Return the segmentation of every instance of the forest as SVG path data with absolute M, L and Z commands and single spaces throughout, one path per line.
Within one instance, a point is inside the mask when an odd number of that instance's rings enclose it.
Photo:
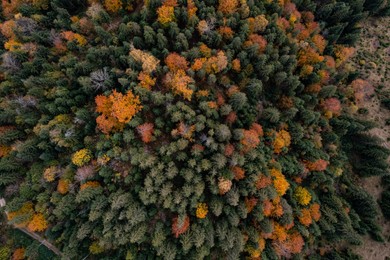
M 379 244 L 387 242 L 377 218 L 380 213 L 390 221 L 390 179 L 388 159 L 390 152 L 377 137 L 369 133 L 377 123 L 362 117 L 365 102 L 378 90 L 347 64 L 354 55 L 364 18 L 390 16 L 390 5 L 388 0 L 55 0 L 2 0 L 0 14 L 0 200 L 0 259 L 108 259 L 228 259 L 274 260 L 279 259 L 363 259 L 351 248 L 363 244 L 363 237 L 368 235 Z M 376 201 L 360 184 L 366 177 L 381 176 L 383 193 L 380 201 Z M 383 103 L 383 109 L 390 109 L 390 95 Z M 49 246 L 30 236 L 26 232 L 47 241 Z

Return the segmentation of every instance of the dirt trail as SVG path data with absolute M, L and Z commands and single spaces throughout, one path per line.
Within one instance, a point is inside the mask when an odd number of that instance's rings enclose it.
M 18 229 L 31 237 L 37 241 L 38 241 L 43 245 L 49 249 L 57 255 L 60 256 L 62 256 L 62 254 L 59 250 L 58 248 L 57 248 L 48 241 L 36 233 L 32 232 L 25 228 L 14 227 L 17 229 Z
M 381 93 L 390 91 L 390 79 L 389 75 L 390 71 L 390 17 L 384 18 L 373 18 L 367 19 L 362 26 L 363 28 L 361 39 L 357 45 L 357 51 L 353 60 L 352 67 L 361 73 L 360 77 L 369 82 Z M 364 260 L 381 260 L 390 259 L 390 222 L 385 220 L 381 213 L 378 220 L 383 229 L 383 235 L 385 239 L 386 243 L 379 243 L 371 239 L 368 236 L 364 238 L 364 244 L 355 249 L 356 253 L 360 254 Z M 382 106 L 380 106 L 380 101 L 378 96 L 374 96 L 372 100 L 366 103 L 365 107 L 368 111 L 367 118 L 377 123 L 377 127 L 371 130 L 371 134 L 378 136 L 382 140 L 385 147 L 390 148 L 390 126 L 386 124 L 386 120 L 390 119 L 390 112 Z M 362 179 L 361 185 L 376 199 L 379 199 L 383 188 L 381 186 L 381 177 L 370 177 Z

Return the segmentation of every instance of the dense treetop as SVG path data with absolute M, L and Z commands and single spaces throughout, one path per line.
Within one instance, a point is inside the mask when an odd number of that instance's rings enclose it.
M 368 12 L 378 13 L 383 1 L 335 1 L 281 0 L 277 1 L 231 0 L 150 0 L 146 1 L 118 0 L 71 0 L 3 0 L 1 21 L 0 146 L 0 193 L 7 201 L 6 211 L 9 223 L 40 233 L 60 249 L 63 258 L 82 259 L 87 256 L 99 259 L 238 259 L 323 258 L 352 257 L 337 245 L 361 244 L 361 235 L 369 233 L 378 240 L 382 239 L 375 218 L 377 212 L 372 198 L 354 182 L 356 177 L 386 174 L 388 151 L 366 132 L 373 124 L 356 119 L 357 110 L 374 91 L 372 86 L 348 71 L 346 64 L 354 51 L 352 45 L 358 36 L 357 24 Z M 13 254 L 30 254 L 17 249 Z M 3 247 L 2 255 L 11 254 Z

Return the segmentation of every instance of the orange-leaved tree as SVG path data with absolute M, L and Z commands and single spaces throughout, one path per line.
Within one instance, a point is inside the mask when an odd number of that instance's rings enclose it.
M 291 137 L 289 133 L 285 130 L 282 130 L 276 133 L 276 137 L 273 143 L 274 148 L 274 152 L 277 154 L 281 153 L 283 148 L 285 147 L 289 147 L 291 143 Z
M 130 90 L 124 95 L 114 90 L 112 94 L 108 97 L 104 96 L 96 96 L 95 101 L 97 106 L 96 111 L 101 114 L 96 120 L 98 127 L 103 133 L 108 134 L 112 131 L 120 130 L 123 129 L 124 125 L 130 121 L 136 113 L 137 113 L 143 108 L 141 107 L 139 97 L 134 95 Z
M 71 31 L 66 31 L 61 33 L 61 36 L 68 41 L 75 41 L 81 46 L 83 46 L 87 44 L 87 41 L 84 36 L 81 35 L 77 33 L 75 33 Z
M 257 44 L 258 52 L 260 53 L 264 52 L 268 43 L 266 39 L 262 36 L 257 34 L 251 34 L 248 36 L 248 40 L 244 43 L 245 46 L 249 46 Z
M 174 7 L 178 6 L 177 5 L 177 1 L 175 0 L 166 0 L 162 6 L 157 9 L 158 19 L 157 19 L 162 25 L 166 25 L 175 20 Z
M 220 11 L 224 14 L 233 14 L 237 9 L 239 5 L 239 1 L 237 0 L 219 0 L 218 12 L 219 11 Z
M 196 211 L 196 215 L 198 219 L 199 218 L 202 219 L 206 217 L 208 212 L 208 207 L 206 203 L 198 203 Z
M 212 74 L 218 73 L 220 72 L 227 67 L 228 63 L 228 59 L 226 55 L 223 51 L 219 51 L 216 56 L 214 56 L 208 59 L 207 60 L 204 64 L 204 67 L 207 73 Z
M 187 12 L 188 18 L 193 18 L 191 17 L 196 16 L 196 11 L 198 10 L 195 4 L 194 0 L 187 0 Z
M 175 72 L 171 72 L 167 73 L 165 79 L 165 83 L 167 87 L 173 90 L 174 94 L 180 95 L 182 96 L 189 101 L 191 101 L 192 95 L 194 91 L 187 86 L 194 81 L 191 77 L 187 76 L 184 70 L 181 69 Z
M 262 126 L 256 123 L 253 123 L 250 128 L 249 130 L 243 130 L 243 137 L 241 141 L 242 147 L 243 145 L 242 151 L 244 152 L 248 152 L 253 149 L 257 147 L 260 143 L 260 137 L 264 136 L 263 135 L 263 131 Z
M 13 15 L 17 13 L 19 6 L 23 4 L 25 1 L 21 0 L 2 0 L 2 11 L 3 15 L 7 18 L 11 18 Z
M 310 209 L 305 208 L 303 209 L 302 209 L 299 216 L 298 217 L 300 223 L 306 226 L 310 226 L 312 223 L 312 218 L 311 214 Z
M 3 145 L 0 145 L 0 158 L 7 156 L 9 153 L 10 151 L 11 153 L 11 147 Z
M 321 218 L 320 205 L 317 203 L 315 203 L 310 206 L 310 214 L 313 220 L 317 221 Z
M 251 129 L 249 130 L 243 130 L 243 137 L 241 141 L 241 143 L 243 146 L 243 152 L 248 152 L 253 149 L 257 147 L 260 143 L 259 135 L 258 134 L 255 130 Z
M 313 162 L 305 162 L 305 164 L 306 168 L 310 171 L 322 171 L 326 170 L 326 169 L 328 165 L 330 163 L 322 159 L 319 159 Z
M 148 143 L 152 141 L 152 134 L 153 136 L 154 127 L 153 123 L 146 123 L 139 125 L 137 128 L 138 133 L 140 134 L 141 138 L 144 143 Z
M 351 47 L 347 47 L 342 45 L 336 45 L 334 49 L 334 53 L 336 58 L 336 67 L 342 66 L 355 52 L 355 48 Z
M 144 72 L 140 72 L 140 74 L 138 76 L 138 80 L 140 80 L 140 85 L 145 88 L 149 90 L 156 84 L 156 79 L 151 77 L 150 75 Z
M 226 26 L 221 26 L 218 30 L 218 31 L 222 36 L 225 39 L 229 39 L 233 38 L 234 32 L 230 27 Z
M 254 197 L 246 197 L 245 200 L 245 206 L 247 210 L 248 214 L 249 213 L 253 210 L 256 205 L 258 201 L 259 200 Z
M 87 181 L 87 182 L 81 185 L 80 188 L 81 191 L 86 189 L 89 188 L 96 188 L 101 186 L 99 182 L 97 181 Z
M 271 177 L 267 176 L 263 175 L 265 174 L 260 173 L 257 178 L 257 180 L 255 184 L 256 188 L 258 189 L 262 189 L 272 184 L 272 180 Z
M 42 213 L 35 213 L 32 218 L 32 219 L 29 223 L 27 227 L 30 230 L 34 232 L 37 231 L 45 231 L 48 226 L 48 224 L 45 218 Z
M 272 244 L 275 250 L 276 254 L 280 257 L 284 257 L 288 259 L 290 259 L 292 254 L 296 254 L 301 252 L 305 243 L 301 235 L 296 231 L 292 232 L 287 235 L 285 240 L 274 240 Z
M 310 47 L 306 47 L 306 48 L 301 50 L 298 55 L 298 65 L 301 66 L 306 65 L 304 64 L 309 64 L 311 65 L 324 61 L 325 58 L 318 53 L 314 48 Z
M 233 166 L 235 167 L 232 167 L 231 171 L 232 171 L 234 175 L 234 179 L 237 180 L 237 181 L 245 178 L 245 170 L 238 166 Z
M 23 248 L 17 248 L 14 252 L 12 256 L 12 260 L 21 260 L 25 259 L 25 249 Z
M 66 179 L 60 179 L 57 186 L 57 190 L 60 194 L 64 195 L 64 194 L 68 193 L 69 189 L 69 187 L 70 181 Z
M 352 89 L 352 96 L 357 104 L 358 106 L 363 105 L 364 101 L 366 101 L 371 95 L 375 93 L 375 90 L 371 83 L 367 81 L 361 79 L 357 79 L 351 82 L 350 86 Z
M 180 221 L 179 217 L 177 217 L 173 218 L 172 227 L 172 232 L 176 238 L 178 238 L 180 234 L 184 233 L 189 228 L 190 224 L 190 220 L 188 216 L 185 216 L 184 220 Z
M 184 57 L 174 52 L 175 53 L 171 53 L 165 58 L 165 62 L 168 67 L 171 71 L 186 70 L 188 69 L 188 63 Z
M 232 156 L 233 153 L 235 149 L 234 145 L 233 145 L 229 143 L 229 144 L 226 145 L 224 151 L 224 155 L 228 157 Z
M 271 169 L 271 174 L 273 178 L 273 184 L 279 196 L 283 196 L 289 188 L 290 185 L 283 174 L 278 170 L 274 168 L 275 169 Z
M 241 63 L 239 59 L 234 59 L 232 62 L 232 69 L 237 72 L 240 72 L 241 70 Z
M 104 7 L 105 7 L 107 11 L 114 13 L 118 12 L 121 8 L 123 3 L 122 2 L 121 0 L 105 0 L 104 3 Z

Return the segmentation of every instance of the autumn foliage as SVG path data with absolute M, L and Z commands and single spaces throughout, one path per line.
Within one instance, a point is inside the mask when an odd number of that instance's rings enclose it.
M 222 177 L 220 177 L 218 182 L 219 194 L 222 195 L 226 193 L 231 189 L 232 185 L 232 181 L 224 178 Z
M 81 166 L 82 166 L 89 162 L 91 159 L 92 158 L 91 151 L 85 148 L 83 149 L 82 149 L 73 154 L 72 159 L 72 163 L 80 167 Z
M 172 232 L 177 239 L 179 236 L 180 235 L 187 231 L 190 225 L 190 218 L 187 216 L 185 216 L 183 223 L 180 223 L 179 218 L 180 217 L 177 217 L 173 218 L 172 227 Z M 207 212 L 206 213 L 207 215 Z
M 249 46 L 253 45 L 257 45 L 258 52 L 260 53 L 264 52 L 267 45 L 268 44 L 266 39 L 260 35 L 256 34 L 253 34 L 249 35 L 248 39 L 244 44 L 244 45 Z
M 60 179 L 57 186 L 57 190 L 60 194 L 64 194 L 68 193 L 69 189 L 70 181 L 66 179 Z
M 290 146 L 291 142 L 291 137 L 289 133 L 285 130 L 282 130 L 278 132 L 277 131 L 275 139 L 273 143 L 274 148 L 274 152 L 278 154 L 281 153 L 283 148 L 288 147 Z
M 175 129 L 172 131 L 172 135 L 177 136 L 175 135 L 179 135 L 186 139 L 190 141 L 194 140 L 193 139 L 192 137 L 195 130 L 195 125 L 188 125 L 183 122 L 180 122 L 178 125 L 177 129 Z
M 197 205 L 196 214 L 197 218 L 198 218 L 202 219 L 206 217 L 208 212 L 208 207 L 206 203 L 200 203 Z
M 112 94 L 108 97 L 104 96 L 98 96 L 95 98 L 96 106 L 96 111 L 101 114 L 96 120 L 98 127 L 103 133 L 108 134 L 113 131 L 121 130 L 127 122 L 128 123 L 132 118 L 132 117 L 142 109 L 140 102 L 139 97 L 134 95 L 130 90 L 124 95 L 114 90 Z
M 340 115 L 341 109 L 341 105 L 340 101 L 336 98 L 328 98 L 330 99 L 326 99 L 323 103 L 324 111 L 332 113 L 332 115 L 336 116 Z
M 218 51 L 217 55 L 206 58 L 207 57 L 199 58 L 195 59 L 193 66 L 192 64 L 192 69 L 196 71 L 197 71 L 203 68 L 207 73 L 211 74 L 215 74 L 220 72 L 226 68 L 228 64 L 228 60 L 227 57 L 223 51 Z M 208 46 L 203 45 L 206 47 Z M 207 53 L 206 56 L 208 56 Z
M 43 231 L 47 229 L 48 225 L 48 224 L 45 218 L 42 213 L 35 213 L 32 218 L 27 227 L 29 230 L 34 232 L 37 231 Z
M 16 14 L 18 8 L 23 2 L 23 0 L 2 0 L 2 10 L 5 17 L 9 18 Z
M 342 45 L 336 45 L 335 47 L 335 51 L 334 51 L 336 59 L 336 67 L 340 67 L 342 65 L 354 54 L 355 50 L 353 47 L 346 47 Z
M 138 76 L 138 80 L 140 80 L 140 85 L 145 88 L 149 90 L 153 89 L 152 88 L 156 83 L 156 79 L 152 77 L 148 74 L 144 72 L 141 72 Z
M 243 130 L 243 139 L 242 137 L 241 143 L 243 147 L 242 151 L 245 152 L 247 152 L 257 147 L 260 143 L 260 137 L 264 136 L 263 135 L 263 131 L 261 125 L 254 123 L 249 130 Z
M 174 21 L 175 17 L 174 12 L 174 7 L 178 5 L 177 4 L 176 0 L 165 0 L 164 4 L 160 7 L 158 8 L 157 12 L 158 16 L 158 20 L 162 25 L 166 25 L 173 21 Z
M 284 211 L 282 206 L 281 203 L 280 197 L 276 197 L 275 199 L 271 200 L 267 200 L 263 201 L 263 212 L 264 216 L 271 217 L 269 216 L 276 217 L 280 217 L 283 215 Z
M 256 205 L 258 201 L 259 200 L 253 197 L 249 198 L 245 198 L 245 205 L 248 213 L 250 213 Z
M 142 64 L 142 68 L 145 73 L 149 74 L 156 70 L 156 69 L 160 62 L 161 61 L 149 53 L 143 51 L 135 48 L 132 48 L 132 49 L 129 54 L 134 60 Z
M 176 72 L 179 70 L 184 70 L 184 71 L 188 69 L 188 63 L 185 58 L 176 53 L 171 53 L 166 57 L 165 62 L 166 64 L 171 71 Z
M 272 180 L 271 177 L 265 176 L 265 175 L 260 173 L 258 176 L 257 180 L 255 185 L 257 189 L 261 189 L 266 187 L 272 184 Z
M 313 220 L 318 221 L 319 221 L 321 217 L 320 206 L 318 203 L 315 203 L 310 206 L 310 214 Z
M 99 182 L 97 181 L 87 181 L 87 182 L 82 184 L 80 187 L 80 189 L 81 191 L 86 189 L 89 188 L 96 188 L 101 186 Z
M 175 94 L 183 96 L 183 98 L 189 101 L 192 99 L 192 95 L 194 91 L 190 88 L 189 87 L 188 85 L 194 81 L 191 77 L 187 76 L 184 70 L 179 70 L 176 72 L 169 72 L 166 76 L 165 81 L 168 88 L 172 89 Z
M 152 138 L 154 127 L 153 123 L 145 123 L 143 124 L 138 126 L 137 129 L 138 133 L 140 134 L 141 138 L 144 143 L 148 143 L 152 141 Z
M 326 170 L 326 169 L 328 165 L 330 163 L 322 159 L 318 159 L 318 160 L 311 162 L 309 161 L 305 163 L 306 167 L 309 171 L 322 171 Z
M 313 65 L 320 62 L 324 61 L 325 58 L 319 54 L 316 50 L 311 47 L 308 47 L 302 50 L 301 50 L 299 54 L 298 65 L 302 66 L 308 64 Z
M 25 259 L 25 249 L 23 248 L 17 248 L 14 252 L 12 256 L 12 260 L 21 260 Z
M 234 34 L 233 30 L 229 27 L 227 26 L 223 26 L 218 29 L 218 30 L 220 34 L 221 34 L 223 38 L 230 39 L 232 38 Z
M 311 200 L 311 195 L 307 189 L 303 187 L 297 187 L 294 192 L 294 195 L 298 203 L 305 206 L 309 204 Z
M 279 170 L 275 169 L 271 169 L 271 174 L 273 178 L 273 184 L 279 196 L 283 196 L 289 188 L 290 185 L 283 174 Z
M 21 208 L 15 211 L 12 211 L 7 213 L 7 217 L 8 221 L 14 221 L 18 218 L 22 217 L 22 221 L 18 221 L 16 222 L 16 226 L 24 227 L 27 226 L 32 217 L 34 213 L 33 205 L 31 202 L 27 202 L 23 204 Z
M 189 18 L 191 18 L 196 15 L 196 12 L 198 9 L 195 4 L 194 1 L 195 0 L 188 0 L 187 3 L 187 13 Z
M 50 182 L 54 181 L 57 173 L 57 167 L 53 166 L 52 166 L 50 167 L 49 167 L 44 170 L 43 177 L 46 180 L 44 181 Z
M 235 180 L 240 180 L 245 178 L 245 173 L 244 169 L 240 168 L 242 167 L 235 166 L 233 168 L 232 166 L 232 171 L 234 175 Z
M 239 59 L 234 59 L 232 62 L 232 69 L 237 72 L 240 72 L 241 70 L 241 64 Z
M 220 11 L 224 14 L 230 14 L 234 13 L 237 9 L 239 5 L 239 1 L 237 0 L 219 0 L 219 4 L 218 9 Z
M 115 13 L 119 11 L 122 7 L 122 3 L 123 4 L 121 0 L 104 0 L 104 7 L 105 7 L 107 11 Z
M 76 41 L 78 45 L 83 46 L 87 44 L 87 41 L 84 36 L 81 35 L 77 33 L 75 33 L 71 31 L 66 31 L 61 34 L 63 38 L 67 40 L 68 41 Z
M 247 19 L 249 23 L 249 27 L 251 32 L 255 33 L 264 31 L 267 26 L 269 23 L 270 22 L 266 19 L 265 15 L 259 15 L 255 17 L 251 17 Z
M 293 232 L 293 233 L 287 235 L 285 240 L 275 240 L 273 241 L 273 245 L 278 256 L 281 257 L 291 258 L 291 254 L 296 254 L 301 252 L 305 243 L 302 236 L 297 232 Z

